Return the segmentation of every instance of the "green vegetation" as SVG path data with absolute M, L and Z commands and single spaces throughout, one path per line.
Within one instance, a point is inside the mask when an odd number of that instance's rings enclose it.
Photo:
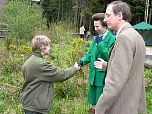
M 146 93 L 147 107 L 147 114 L 152 114 L 152 109 L 151 111 L 152 107 L 152 69 L 145 69 L 146 85 Z
M 19 101 L 18 95 L 23 83 L 23 77 L 21 71 L 21 66 L 26 59 L 30 56 L 30 54 L 27 49 L 28 49 L 28 45 L 26 48 L 21 48 L 20 50 L 20 47 L 14 48 L 13 46 L 9 48 L 9 51 L 2 47 L 0 47 L 0 51 L 1 55 L 0 54 L 1 62 L 0 60 L 1 65 L 1 69 L 0 76 L 1 74 L 0 81 L 0 112 L 6 114 L 10 113 L 17 114 L 22 114 L 22 107 Z M 74 77 L 67 81 L 60 83 L 55 84 L 55 98 L 53 106 L 52 112 L 56 113 L 54 114 L 66 113 L 70 114 L 83 112 L 85 114 L 88 108 L 88 105 L 86 101 L 87 89 L 87 72 L 86 72 L 88 67 L 87 67 L 82 70 Z M 72 45 L 72 40 L 71 40 L 71 45 L 64 43 L 60 46 L 57 44 L 53 44 L 53 48 L 52 51 L 51 56 L 47 57 L 46 59 L 50 60 L 53 64 L 57 65 L 63 68 L 67 68 L 69 66 L 73 65 L 75 61 L 78 61 L 80 50 L 74 50 L 79 48 L 75 47 L 75 49 Z M 78 39 L 79 40 L 73 40 L 77 43 L 78 47 L 84 46 L 87 47 L 85 43 Z M 23 47 L 22 44 L 21 47 Z M 65 48 L 62 47 L 64 46 Z M 24 52 L 26 51 L 27 53 Z
M 27 2 L 22 2 L 15 0 L 17 1 L 11 1 L 8 5 L 4 11 L 4 15 L 1 19 L 3 23 L 7 23 L 9 31 L 8 34 L 5 34 L 5 38 L 3 42 L 0 42 L 0 76 L 1 74 L 0 81 L 0 113 L 5 114 L 22 114 L 23 110 L 18 98 L 20 90 L 22 86 L 23 82 L 23 77 L 21 71 L 21 67 L 24 62 L 31 54 L 31 38 L 36 34 L 42 34 L 46 35 L 50 37 L 52 42 L 52 46 L 51 55 L 45 58 L 52 62 L 52 64 L 59 66 L 63 68 L 66 68 L 74 64 L 74 62 L 78 61 L 83 54 L 86 50 L 88 46 L 88 43 L 86 43 L 81 39 L 77 37 L 79 36 L 74 36 L 75 30 L 70 22 L 64 22 L 55 23 L 51 25 L 51 31 L 45 29 L 44 22 L 46 21 L 41 20 L 41 12 L 36 12 L 37 6 L 29 6 Z M 52 110 L 52 112 L 56 114 L 65 113 L 73 114 L 74 113 L 87 113 L 88 105 L 86 100 L 87 90 L 87 72 L 88 67 L 87 66 L 79 72 L 76 76 L 67 81 L 60 83 L 55 84 L 55 98 Z M 11 13 L 15 12 L 17 16 L 13 17 Z M 28 10 L 22 10 L 26 7 L 28 7 Z M 20 15 L 22 11 L 25 15 Z M 30 17 L 28 17 L 29 11 L 30 13 Z M 10 9 L 14 9 L 10 11 Z M 31 11 L 33 12 L 31 15 Z
M 28 40 L 32 38 L 33 35 L 35 35 L 35 33 L 42 29 L 45 30 L 44 27 L 45 20 L 42 19 L 42 17 L 41 10 L 35 5 L 31 6 L 30 7 L 29 2 L 18 0 L 14 0 L 10 2 L 6 6 L 4 10 L 3 16 L 1 17 L 1 21 L 6 24 L 9 31 L 8 34 L 9 37 L 6 37 L 7 44 L 5 45 L 8 46 L 11 42 L 11 44 L 15 44 L 17 45 Z
M 36 34 L 42 34 L 46 35 L 50 37 L 52 42 L 52 48 L 50 56 L 46 57 L 52 64 L 59 66 L 62 68 L 66 68 L 74 64 L 74 62 L 78 61 L 80 57 L 84 54 L 90 43 L 84 41 L 74 34 L 76 30 L 72 23 L 67 21 L 55 23 L 51 23 L 50 31 L 45 28 L 45 20 L 41 19 L 41 12 L 38 6 L 32 5 L 32 6 L 27 2 L 22 2 L 25 0 L 9 0 L 11 1 L 6 7 L 4 11 L 4 15 L 1 17 L 1 21 L 7 24 L 9 31 L 6 35 L 4 41 L 0 41 L 0 114 L 23 114 L 23 110 L 21 105 L 19 101 L 19 93 L 23 83 L 23 77 L 21 71 L 21 67 L 24 62 L 31 54 L 31 38 Z M 64 82 L 55 84 L 55 97 L 53 105 L 52 110 L 49 114 L 86 114 L 89 106 L 87 103 L 87 82 L 88 72 L 89 66 L 85 66 L 83 69 L 72 78 Z M 146 88 L 147 102 L 147 106 L 148 114 L 152 114 L 152 81 L 152 69 L 145 69 Z
M 41 4 L 43 11 L 43 17 L 45 17 L 47 19 L 48 27 L 51 22 L 57 22 L 63 20 L 68 20 L 72 22 L 76 28 L 78 28 L 82 25 L 86 25 L 84 26 L 91 31 L 93 30 L 93 27 L 91 23 L 91 19 L 92 15 L 98 12 L 105 12 L 106 7 L 111 1 L 115 1 L 113 0 L 42 0 Z M 146 0 L 125 0 L 125 2 L 126 2 L 130 5 L 133 16 L 131 17 L 133 18 L 131 23 L 133 24 L 133 25 L 142 21 L 144 21 L 144 17 L 145 7 Z M 151 4 L 150 0 L 149 3 Z

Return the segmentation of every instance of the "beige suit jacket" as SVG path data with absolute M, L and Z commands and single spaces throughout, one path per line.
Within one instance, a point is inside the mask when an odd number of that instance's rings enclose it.
M 100 97 L 95 108 L 96 114 L 136 114 L 140 113 L 142 114 L 146 114 L 146 108 L 145 93 L 144 72 L 145 49 L 145 44 L 142 37 L 140 36 L 138 32 L 134 30 L 130 24 L 126 24 L 122 29 L 118 35 L 118 36 L 113 49 L 108 63 L 107 74 L 105 81 L 105 85 L 103 90 L 103 94 Z

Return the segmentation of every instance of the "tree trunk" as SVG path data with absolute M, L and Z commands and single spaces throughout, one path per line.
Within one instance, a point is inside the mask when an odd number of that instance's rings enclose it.
M 59 5 L 57 18 L 58 22 L 60 19 L 60 17 L 61 5 L 59 0 Z
M 151 24 L 152 18 L 152 8 L 150 8 L 149 17 L 149 24 Z
M 148 16 L 149 6 L 149 0 L 146 0 L 145 13 L 145 20 L 146 24 L 148 20 Z

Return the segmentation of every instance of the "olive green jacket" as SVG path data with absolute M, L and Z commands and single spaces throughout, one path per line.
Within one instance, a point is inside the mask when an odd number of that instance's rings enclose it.
M 102 58 L 103 60 L 108 61 L 109 57 L 109 53 L 115 41 L 115 36 L 110 33 L 112 32 L 107 31 L 106 35 L 105 35 L 103 40 L 97 44 L 95 40 L 96 37 L 93 38 L 92 43 L 85 55 L 81 58 L 81 61 L 83 61 L 83 65 L 90 63 L 89 81 L 89 84 L 99 86 L 104 86 L 104 81 L 106 73 L 106 72 L 101 70 L 94 67 L 94 62 L 97 61 L 98 58 Z
M 22 104 L 24 109 L 32 111 L 41 112 L 39 113 L 47 114 L 49 113 L 51 109 L 51 105 L 53 100 L 54 87 L 53 83 L 56 82 L 58 82 L 66 80 L 73 76 L 76 73 L 77 69 L 78 68 L 72 67 L 71 67 L 65 70 L 62 69 L 52 65 L 50 63 L 43 59 L 42 55 L 39 53 L 35 53 L 24 63 L 22 68 L 23 74 L 25 81 L 20 94 L 20 100 Z

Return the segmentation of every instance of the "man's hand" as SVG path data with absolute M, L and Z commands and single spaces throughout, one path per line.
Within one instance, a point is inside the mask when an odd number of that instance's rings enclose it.
M 97 62 L 96 60 L 94 63 L 95 68 L 101 69 L 102 71 L 102 66 L 104 62 L 104 60 L 100 58 L 99 57 Z

